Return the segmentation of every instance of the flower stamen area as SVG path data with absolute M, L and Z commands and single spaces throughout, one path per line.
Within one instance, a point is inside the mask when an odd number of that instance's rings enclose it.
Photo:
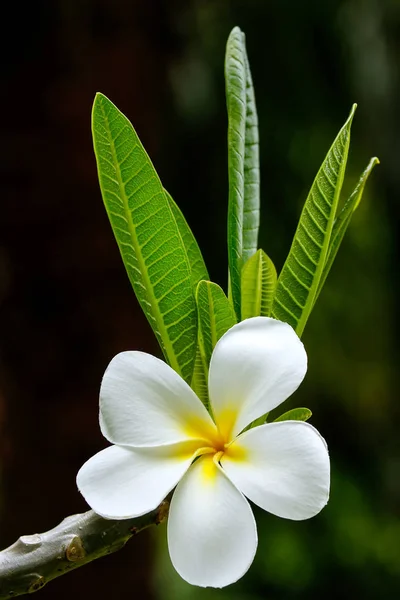
M 215 466 L 219 466 L 219 462 L 225 451 L 226 444 L 223 445 L 221 450 L 221 444 L 215 444 L 215 446 L 208 446 L 200 447 L 196 452 L 195 456 L 195 460 L 202 456 L 209 455 L 209 459 L 206 460 L 213 460 L 206 469 L 206 473 L 207 478 L 214 475 Z
M 196 452 L 195 457 L 197 458 L 203 455 L 207 454 L 216 453 L 217 451 L 215 448 L 211 447 L 200 447 Z
M 220 460 L 224 453 L 223 451 L 220 451 L 213 455 L 213 460 L 216 465 L 218 465 Z
M 225 417 L 229 417 L 223 424 L 227 426 L 221 429 L 221 425 L 219 422 L 219 428 L 212 432 L 204 431 L 203 438 L 205 445 L 198 448 L 195 452 L 194 460 L 196 460 L 202 456 L 209 455 L 209 458 L 212 462 L 207 470 L 213 472 L 216 466 L 221 466 L 220 462 L 224 454 L 227 454 L 232 460 L 242 460 L 246 458 L 244 448 L 234 443 L 235 439 L 231 440 L 230 432 L 234 421 L 233 416 L 233 410 L 225 411 Z

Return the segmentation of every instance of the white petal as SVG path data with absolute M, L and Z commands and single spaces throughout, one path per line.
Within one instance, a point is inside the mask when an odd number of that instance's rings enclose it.
M 117 446 L 112 446 L 96 454 L 83 465 L 77 476 L 77 484 L 80 491 L 91 508 L 98 514 L 106 518 L 115 519 L 124 519 L 142 515 L 156 508 L 175 486 L 190 465 L 194 455 L 193 441 L 159 448 L 125 448 Z
M 221 459 L 221 465 L 235 485 L 253 502 L 265 510 L 281 517 L 296 520 L 307 519 L 317 514 L 326 504 L 329 498 L 330 476 L 330 464 L 326 443 L 315 428 L 308 424 L 296 421 L 287 421 L 263 425 L 247 431 L 238 437 Z
M 255 521 L 250 507 L 246 499 L 233 485 L 219 467 L 215 465 L 210 455 L 206 455 L 197 460 L 190 468 L 175 490 L 170 507 L 168 526 L 168 546 L 173 565 L 182 578 L 194 585 L 205 587 L 223 587 L 237 581 L 247 571 L 253 560 L 257 546 L 257 534 Z
M 277 320 L 265 317 L 255 317 L 241 322 L 233 327 L 224 334 L 215 347 L 210 363 L 209 378 L 210 399 L 217 425 L 225 436 L 232 439 L 251 422 L 276 407 L 290 396 L 297 388 L 303 379 L 307 369 L 307 357 L 302 343 L 290 325 Z
M 207 433 L 215 432 L 215 426 L 205 407 L 184 380 L 170 367 L 164 362 L 148 354 L 136 351 L 119 353 L 110 363 L 104 375 L 100 392 L 100 424 L 103 435 L 112 443 L 131 446 L 157 446 L 192 439 L 204 438 Z

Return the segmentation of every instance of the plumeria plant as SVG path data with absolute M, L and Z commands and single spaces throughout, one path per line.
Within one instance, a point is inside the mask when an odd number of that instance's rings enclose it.
M 372 169 L 380 161 L 373 157 L 349 197 L 341 199 L 355 105 L 332 145 L 308 193 L 291 248 L 279 276 L 270 257 L 258 247 L 260 180 L 257 111 L 243 32 L 235 27 L 228 38 L 225 67 L 228 120 L 228 163 L 229 191 L 227 232 L 229 279 L 227 292 L 210 280 L 200 249 L 180 209 L 166 190 L 130 122 L 102 93 L 96 96 L 93 109 L 93 137 L 102 196 L 131 285 L 161 347 L 165 361 L 138 351 L 124 351 L 114 357 L 106 371 L 100 388 L 100 428 L 111 445 L 88 460 L 79 471 L 76 484 L 93 511 L 66 519 L 61 525 L 41 536 L 25 536 L 0 555 L 0 573 L 7 586 L 14 584 L 13 596 L 35 590 L 72 566 L 78 566 L 121 546 L 135 532 L 164 518 L 169 508 L 168 545 L 173 566 L 187 582 L 201 586 L 223 587 L 238 580 L 251 566 L 257 547 L 257 528 L 248 500 L 276 516 L 299 521 L 316 515 L 328 502 L 330 481 L 329 457 L 326 442 L 308 420 L 312 412 L 305 408 L 292 409 L 271 422 L 268 414 L 288 398 L 304 379 L 308 359 L 300 338 L 325 281 Z M 63 563 L 54 559 L 60 545 L 64 548 Z M 8 598 L 6 587 L 1 583 L 0 598 Z

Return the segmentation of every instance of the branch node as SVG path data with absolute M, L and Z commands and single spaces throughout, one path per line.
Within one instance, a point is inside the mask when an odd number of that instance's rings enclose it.
M 120 520 L 104 519 L 92 511 L 67 517 L 59 525 L 44 533 L 20 537 L 15 543 L 0 552 L 0 600 L 9 600 L 19 596 L 37 591 L 50 581 L 61 575 L 101 557 L 116 551 L 124 546 L 134 533 L 138 533 L 148 527 L 165 519 L 168 512 L 168 501 L 164 501 L 159 508 L 143 516 Z
M 28 589 L 28 593 L 32 593 L 37 591 L 43 587 L 46 583 L 45 578 L 36 573 L 30 575 L 34 577 L 34 578 L 30 585 Z
M 160 524 L 167 519 L 169 511 L 169 504 L 170 506 L 169 500 L 165 500 L 158 506 L 155 522 L 155 524 L 158 525 Z
M 34 534 L 30 535 L 26 535 L 20 536 L 20 537 L 17 543 L 19 543 L 23 545 L 25 550 L 30 552 L 38 548 L 39 548 L 42 543 L 42 538 L 40 534 Z
M 81 538 L 78 536 L 73 536 L 66 549 L 65 552 L 66 559 L 71 562 L 75 562 L 81 560 L 86 556 L 86 552 L 83 546 Z

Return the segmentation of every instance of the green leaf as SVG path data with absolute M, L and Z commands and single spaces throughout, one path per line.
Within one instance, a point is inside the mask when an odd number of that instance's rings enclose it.
M 255 427 L 257 427 L 266 423 L 268 418 L 269 412 L 267 412 L 257 419 L 248 425 L 243 431 L 246 431 Z
M 375 157 L 370 160 L 368 165 L 362 174 L 354 190 L 345 203 L 342 209 L 334 223 L 328 254 L 315 299 L 314 304 L 320 293 L 328 275 L 351 219 L 361 200 L 365 187 L 367 181 L 373 169 L 379 162 L 379 158 Z
M 200 345 L 198 345 L 196 356 L 195 363 L 191 385 L 193 390 L 206 407 L 208 410 L 209 406 L 208 387 L 208 383 L 207 379 L 208 369 L 203 362 L 203 361 L 200 349 Z
M 315 179 L 305 203 L 289 254 L 278 279 L 276 290 L 272 306 L 272 316 L 288 323 L 301 335 L 312 309 L 328 254 L 333 226 L 344 177 L 350 140 L 350 131 L 356 105 L 354 105 L 348 119 L 336 138 L 325 159 Z
M 242 320 L 256 316 L 269 316 L 276 284 L 277 278 L 275 267 L 272 261 L 261 248 L 243 265 L 241 282 L 242 292 L 242 300 L 241 304 L 242 316 Z
M 307 421 L 312 415 L 312 411 L 307 408 L 296 408 L 286 412 L 274 420 L 274 422 L 286 421 L 288 420 L 303 421 Z
M 102 94 L 97 94 L 94 102 L 92 118 L 93 135 L 100 185 L 104 202 L 120 251 L 129 278 L 139 302 L 159 342 L 167 361 L 187 382 L 191 381 L 195 357 L 197 337 L 197 317 L 189 264 L 181 236 L 159 178 L 137 135 L 128 119 Z
M 236 323 L 235 314 L 229 301 L 221 288 L 216 284 L 209 281 L 200 281 L 197 287 L 196 298 L 198 310 L 199 336 L 199 342 L 200 350 L 204 365 L 208 372 L 208 366 L 211 358 L 212 352 L 217 342 L 226 331 Z
M 237 317 L 240 318 L 241 290 L 240 286 L 241 270 L 244 262 L 256 251 L 259 225 L 259 165 L 258 124 L 253 85 L 245 45 L 245 37 L 239 28 L 235 27 L 228 38 L 225 61 L 226 94 L 228 118 L 228 169 L 229 191 L 228 216 L 228 257 L 232 300 Z
M 228 118 L 228 169 L 229 191 L 228 216 L 228 257 L 231 285 L 232 299 L 236 314 L 240 317 L 240 276 L 242 264 L 243 230 L 244 180 L 245 132 L 246 116 L 246 67 L 243 52 L 243 35 L 239 28 L 235 27 L 228 38 L 225 62 L 226 95 Z
M 198 244 L 186 220 L 181 211 L 169 193 L 165 190 L 164 190 L 174 217 L 181 235 L 185 247 L 191 270 L 192 282 L 194 289 L 196 288 L 199 281 L 202 280 L 208 280 L 209 278 L 208 272 Z
M 188 259 L 190 264 L 193 289 L 196 290 L 199 281 L 209 279 L 208 272 L 198 244 L 183 214 L 169 193 L 164 190 L 185 246 Z M 192 388 L 203 403 L 207 408 L 209 406 L 208 395 L 208 383 L 206 378 L 206 374 L 201 356 L 199 345 L 197 347 L 195 362 L 191 384 Z
M 243 234 L 242 260 L 244 264 L 257 251 L 260 216 L 260 176 L 259 153 L 259 139 L 258 120 L 254 90 L 249 63 L 244 42 L 245 37 L 243 33 L 243 50 L 245 58 L 246 72 L 246 112 L 245 135 L 244 178 Z

